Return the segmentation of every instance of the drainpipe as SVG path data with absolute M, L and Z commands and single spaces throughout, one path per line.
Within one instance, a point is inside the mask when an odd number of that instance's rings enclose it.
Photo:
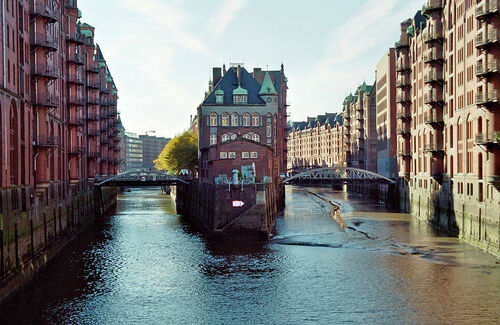
M 6 1 L 2 0 L 2 32 L 3 38 L 2 42 L 3 62 L 3 85 L 5 88 L 6 81 L 6 77 L 5 73 L 6 69 L 6 60 L 5 56 L 6 52 L 5 47 L 5 36 L 6 38 L 5 31 L 5 2 Z

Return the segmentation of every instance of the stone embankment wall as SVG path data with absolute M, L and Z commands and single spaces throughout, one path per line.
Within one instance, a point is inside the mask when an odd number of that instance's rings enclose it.
M 116 203 L 117 188 L 97 188 L 87 182 L 82 182 L 69 186 L 63 183 L 50 184 L 46 189 L 36 191 L 30 186 L 5 189 L 0 190 L 0 301 L 28 281 L 61 249 L 89 224 Z
M 475 197 L 467 196 L 453 195 L 452 183 L 446 182 L 434 188 L 421 189 L 409 187 L 406 179 L 398 179 L 396 185 L 392 186 L 386 185 L 347 185 L 347 192 L 363 195 L 367 198 L 399 208 L 403 212 L 409 213 L 413 216 L 428 223 L 438 229 L 449 233 L 500 258 L 500 202 L 485 198 L 479 202 Z
M 267 239 L 272 230 L 278 215 L 284 207 L 284 186 L 280 184 L 219 185 L 194 182 L 188 185 L 180 184 L 173 188 L 171 194 L 176 197 L 177 211 L 185 217 L 192 224 L 201 231 L 210 236 L 232 237 L 236 239 Z M 232 207 L 232 201 L 241 201 L 245 203 L 242 207 Z

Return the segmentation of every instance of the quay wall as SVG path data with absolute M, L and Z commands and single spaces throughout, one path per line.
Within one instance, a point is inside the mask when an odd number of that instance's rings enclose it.
M 397 208 L 404 212 L 409 213 L 414 217 L 427 223 L 434 227 L 457 237 L 495 256 L 500 259 L 500 202 L 488 196 L 478 198 L 473 196 L 457 194 L 452 182 L 439 182 L 432 180 L 428 187 L 411 186 L 406 179 L 400 177 L 395 185 L 359 184 L 350 184 L 345 187 L 347 192 L 361 195 L 368 199 L 383 203 Z
M 68 243 L 88 225 L 92 223 L 106 211 L 116 204 L 117 189 L 113 187 L 95 187 L 92 183 L 82 182 L 70 185 L 66 183 L 51 183 L 46 188 L 36 190 L 31 186 L 23 186 L 5 189 L 0 189 L 0 302 L 28 281 L 38 272 Z
M 270 184 L 224 185 L 218 185 L 194 182 L 189 184 L 179 184 L 172 188 L 171 195 L 175 196 L 178 213 L 182 215 L 197 229 L 210 237 L 257 240 L 266 240 L 271 232 L 277 217 L 284 207 L 284 185 L 275 183 Z M 241 201 L 245 203 L 242 207 L 232 207 L 232 201 Z

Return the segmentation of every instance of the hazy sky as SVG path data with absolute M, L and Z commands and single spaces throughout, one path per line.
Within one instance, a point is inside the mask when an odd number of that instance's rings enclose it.
M 142 133 L 154 129 L 157 135 L 172 137 L 188 127 L 190 118 L 202 100 L 208 85 L 211 68 L 232 62 L 243 62 L 249 72 L 255 67 L 278 69 L 283 61 L 288 79 L 291 120 L 300 120 L 326 112 L 339 112 L 344 96 L 362 82 L 373 83 L 376 64 L 387 50 L 398 39 L 400 22 L 413 16 L 424 4 L 424 0 L 176 0 L 78 0 L 83 16 L 82 20 L 96 27 L 96 37 L 110 68 L 119 91 L 118 108 L 127 131 Z

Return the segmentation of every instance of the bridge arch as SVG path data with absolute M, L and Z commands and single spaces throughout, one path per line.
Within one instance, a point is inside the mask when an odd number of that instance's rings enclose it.
M 325 167 L 321 168 L 310 169 L 294 175 L 283 180 L 284 183 L 289 183 L 295 180 L 316 181 L 341 182 L 352 182 L 356 181 L 365 182 L 380 182 L 394 184 L 395 181 L 384 176 L 367 170 L 350 167 Z

